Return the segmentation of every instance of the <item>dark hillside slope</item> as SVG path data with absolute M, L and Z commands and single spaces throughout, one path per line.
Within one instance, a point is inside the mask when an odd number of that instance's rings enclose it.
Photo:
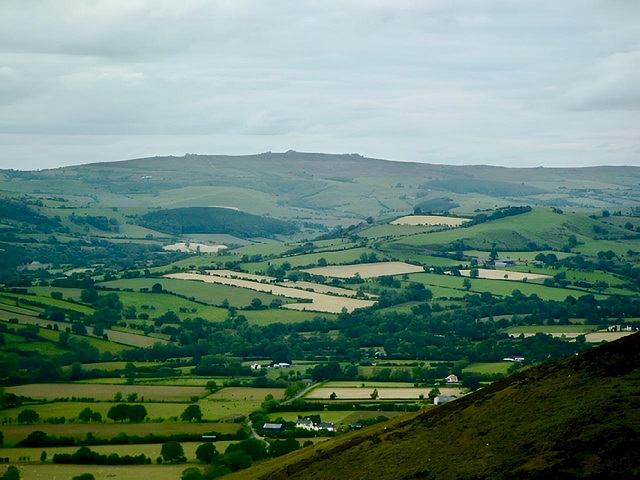
M 233 475 L 228 478 L 291 479 L 459 479 L 602 478 L 636 478 L 640 473 L 640 458 L 637 453 L 640 446 L 640 334 L 635 334 L 574 357 L 531 369 L 496 382 L 489 387 L 456 401 L 410 417 L 406 417 L 304 449 Z

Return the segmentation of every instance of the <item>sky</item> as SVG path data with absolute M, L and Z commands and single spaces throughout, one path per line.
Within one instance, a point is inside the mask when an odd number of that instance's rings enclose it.
M 640 1 L 634 0 L 223 0 L 54 0 L 1 0 L 0 5 L 0 168 L 32 169 L 160 155 L 205 154 L 243 154 L 289 150 L 356 154 L 393 160 L 454 164 L 487 164 L 517 167 L 540 166 L 640 165 Z

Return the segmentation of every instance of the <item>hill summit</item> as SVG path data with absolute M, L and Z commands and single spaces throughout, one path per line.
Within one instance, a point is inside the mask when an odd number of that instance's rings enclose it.
M 533 368 L 506 378 L 461 399 L 417 414 L 346 435 L 259 465 L 231 476 L 238 479 L 445 479 L 618 478 L 636 478 L 640 473 L 640 461 L 637 454 L 640 441 L 640 334 L 635 334 L 571 358 Z

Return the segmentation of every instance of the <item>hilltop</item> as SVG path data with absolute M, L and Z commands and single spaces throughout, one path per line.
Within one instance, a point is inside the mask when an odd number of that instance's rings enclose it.
M 640 441 L 640 383 L 640 335 L 636 334 L 570 358 L 533 368 L 503 379 L 482 390 L 451 403 L 335 439 L 314 447 L 309 447 L 232 475 L 229 479 L 305 479 L 370 478 L 385 479 L 488 478 L 632 478 L 640 473 L 637 451 Z
M 412 212 L 415 206 L 434 211 L 470 212 L 508 205 L 550 206 L 585 209 L 620 208 L 640 204 L 637 186 L 640 182 L 640 167 L 538 168 L 511 168 L 487 166 L 458 166 L 403 162 L 366 158 L 356 154 L 336 155 L 288 151 L 284 153 L 269 153 L 239 156 L 211 155 L 194 155 L 145 158 L 116 162 L 98 163 L 31 172 L 0 170 L 0 189 L 7 192 L 89 196 L 99 204 L 123 207 L 163 207 L 222 206 L 236 208 L 254 214 L 301 220 L 331 227 L 337 223 L 355 223 L 369 216 L 381 217 Z

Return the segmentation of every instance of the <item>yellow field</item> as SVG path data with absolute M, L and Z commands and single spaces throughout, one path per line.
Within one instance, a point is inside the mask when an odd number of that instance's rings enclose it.
M 443 225 L 455 227 L 469 221 L 468 219 L 443 216 L 427 215 L 411 215 L 402 217 L 390 222 L 393 225 L 419 225 L 434 226 Z
M 273 395 L 275 399 L 284 399 L 285 389 L 281 388 L 263 388 L 241 387 L 224 387 L 208 397 L 210 400 L 236 400 L 257 401 L 261 401 L 269 394 Z
M 375 388 L 367 387 L 320 387 L 313 390 L 306 395 L 306 399 L 329 399 L 332 393 L 337 394 L 337 400 L 371 400 L 371 395 Z M 377 388 L 380 400 L 409 399 L 418 399 L 421 394 L 427 399 L 432 387 L 393 388 L 387 388 L 381 387 Z M 444 395 L 461 395 L 462 388 L 450 387 L 441 387 L 440 392 Z
M 480 268 L 478 271 L 478 278 L 521 281 L 525 279 L 532 280 L 551 278 L 551 276 L 549 275 L 502 270 L 484 269 Z M 470 270 L 460 270 L 460 274 L 466 277 L 470 277 Z
M 193 396 L 205 396 L 208 392 L 204 387 L 190 386 L 160 386 L 138 385 L 115 385 L 93 384 L 31 384 L 5 388 L 6 392 L 38 399 L 68 398 L 73 397 L 89 397 L 99 400 L 112 400 L 118 392 L 122 393 L 124 398 L 129 394 L 138 393 L 138 401 L 144 399 L 148 401 L 188 401 Z
M 34 464 L 20 465 L 21 478 L 28 480 L 69 480 L 73 477 L 86 473 L 92 473 L 96 480 L 142 480 L 146 479 L 161 480 L 178 480 L 181 476 L 182 471 L 190 466 L 197 466 L 192 464 L 169 465 L 171 464 L 140 466 L 112 466 L 78 465 Z
M 101 438 L 112 438 L 120 434 L 144 436 L 149 434 L 168 435 L 187 433 L 203 434 L 207 432 L 216 431 L 222 433 L 235 433 L 240 429 L 241 425 L 234 423 L 187 423 L 166 421 L 155 423 L 148 422 L 136 424 L 122 423 L 85 423 L 45 424 L 22 425 L 18 424 L 3 425 L 2 430 L 4 436 L 4 445 L 12 445 L 21 440 L 25 439 L 31 432 L 40 430 L 50 435 L 61 435 L 84 439 L 89 432 L 93 432 Z M 88 404 L 82 404 L 76 407 L 78 414 L 86 405 L 94 410 L 101 410 L 100 406 L 105 404 L 97 404 L 99 408 L 94 408 Z
M 375 302 L 368 300 L 362 300 L 353 298 L 339 297 L 271 284 L 235 278 L 231 278 L 193 273 L 178 273 L 165 275 L 164 277 L 183 280 L 196 280 L 211 283 L 216 283 L 226 285 L 230 285 L 265 292 L 290 298 L 305 299 L 310 299 L 313 303 L 295 303 L 283 305 L 283 307 L 298 310 L 306 310 L 333 313 L 340 313 L 344 307 L 349 311 L 353 311 L 354 309 L 367 307 L 373 305 Z
M 363 278 L 373 278 L 381 276 L 405 274 L 411 273 L 424 272 L 424 267 L 413 265 L 403 262 L 376 262 L 378 263 L 359 264 L 335 266 L 320 267 L 303 270 L 314 275 L 321 275 L 329 277 L 346 278 L 350 278 L 358 274 Z

